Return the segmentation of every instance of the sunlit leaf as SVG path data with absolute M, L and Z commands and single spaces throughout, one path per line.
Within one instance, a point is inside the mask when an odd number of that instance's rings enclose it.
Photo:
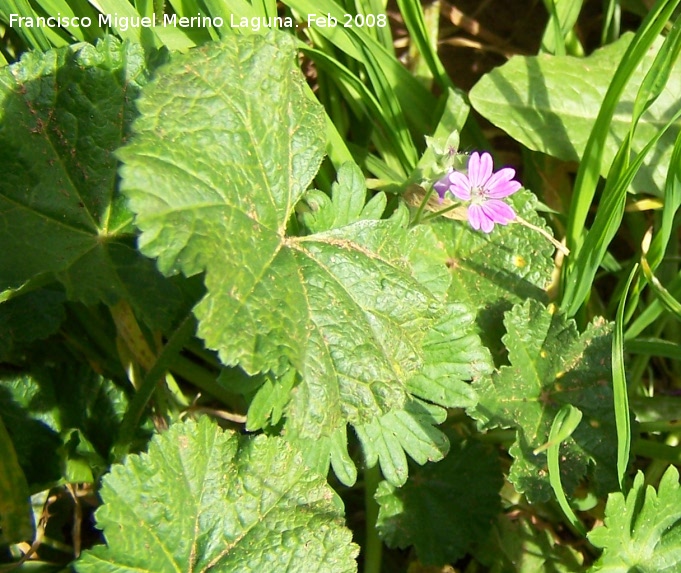
M 525 493 L 530 501 L 546 501 L 551 495 L 545 451 L 534 452 L 548 441 L 551 424 L 556 414 L 564 404 L 570 404 L 580 409 L 584 417 L 575 431 L 560 447 L 561 481 L 566 492 L 572 492 L 591 464 L 597 489 L 609 491 L 617 487 L 616 457 L 617 447 L 611 381 L 611 328 L 601 319 L 597 319 L 580 335 L 573 321 L 536 301 L 529 300 L 507 312 L 504 322 L 507 332 L 503 339 L 509 351 L 510 366 L 504 366 L 497 372 L 472 385 L 479 395 L 479 405 L 469 411 L 485 427 L 517 428 L 517 437 L 509 452 L 514 458 L 509 477 L 518 491 Z
M 123 465 L 115 465 L 103 481 L 101 494 L 104 504 L 96 513 L 97 525 L 102 528 L 107 544 L 85 552 L 75 567 L 79 573 L 211 571 L 215 573 L 241 571 L 306 572 L 313 571 L 339 573 L 356 571 L 357 548 L 352 542 L 351 532 L 344 526 L 342 503 L 322 477 L 310 472 L 283 439 L 260 436 L 251 439 L 222 429 L 204 417 L 197 424 L 191 421 L 172 426 L 169 431 L 153 439 L 148 454 L 129 456 Z

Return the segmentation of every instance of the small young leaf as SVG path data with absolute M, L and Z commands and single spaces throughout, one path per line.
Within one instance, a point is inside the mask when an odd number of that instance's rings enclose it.
M 76 466 L 88 467 L 79 474 L 97 478 L 105 468 L 101 458 L 107 458 L 128 402 L 126 394 L 111 381 L 94 373 L 88 365 L 65 361 L 45 367 L 35 366 L 33 373 L 0 372 L 0 416 L 4 421 L 17 453 L 18 459 L 30 486 L 53 482 L 65 477 L 64 472 L 72 471 Z
M 270 374 L 264 375 L 265 382 L 258 389 L 248 409 L 246 429 L 251 432 L 261 429 L 267 425 L 276 426 L 281 419 L 285 407 L 289 400 L 291 390 L 295 384 L 296 372 L 293 368 L 276 379 Z
M 108 547 L 99 546 L 85 552 L 75 565 L 78 573 L 100 573 L 128 571 L 159 573 L 186 571 L 207 571 L 225 573 L 237 571 L 310 572 L 344 573 L 356 571 L 357 548 L 352 542 L 351 532 L 344 526 L 342 504 L 323 478 L 310 472 L 283 439 L 261 436 L 250 438 L 222 430 L 207 418 L 173 425 L 169 431 L 154 438 L 147 454 L 129 456 L 123 465 L 116 465 L 103 480 L 101 494 L 104 504 L 96 513 L 98 525 L 102 527 Z
M 344 163 L 338 171 L 337 180 L 332 186 L 332 195 L 330 201 L 326 194 L 316 190 L 308 192 L 303 199 L 312 210 L 303 213 L 303 221 L 309 230 L 314 233 L 342 227 L 364 219 L 380 219 L 387 201 L 384 193 L 379 193 L 365 206 L 367 191 L 365 179 L 359 167 L 354 163 Z
M 454 442 L 448 454 L 442 461 L 427 464 L 413 472 L 404 486 L 399 488 L 385 481 L 380 483 L 375 497 L 381 507 L 377 523 L 380 534 L 388 546 L 404 548 L 414 544 L 420 562 L 433 565 L 441 565 L 461 559 L 473 543 L 482 541 L 490 527 L 492 519 L 500 509 L 499 491 L 503 482 L 496 455 L 487 448 L 475 442 Z
M 679 472 L 674 466 L 670 466 L 662 478 L 656 492 L 652 486 L 645 486 L 643 473 L 638 472 L 631 490 L 625 495 L 618 492 L 609 495 L 605 511 L 604 525 L 595 528 L 587 537 L 595 546 L 603 549 L 603 554 L 589 571 L 595 573 L 627 573 L 631 571 L 640 571 L 660 573 L 675 573 L 681 569 L 681 490 L 679 486 Z
M 565 491 L 571 492 L 585 473 L 590 462 L 595 464 L 593 470 L 597 489 L 611 491 L 617 487 L 616 458 L 616 435 L 611 382 L 610 327 L 602 321 L 595 321 L 580 336 L 573 321 L 534 300 L 529 300 L 507 312 L 504 322 L 508 333 L 502 338 L 509 351 L 510 366 L 504 366 L 496 373 L 473 384 L 479 395 L 479 405 L 469 412 L 486 427 L 517 428 L 517 439 L 508 452 L 515 458 L 509 477 L 519 492 L 525 493 L 531 502 L 546 501 L 551 495 L 545 452 L 533 452 L 548 441 L 551 422 L 563 404 L 571 404 L 583 411 L 583 419 L 573 434 L 561 447 L 561 479 Z

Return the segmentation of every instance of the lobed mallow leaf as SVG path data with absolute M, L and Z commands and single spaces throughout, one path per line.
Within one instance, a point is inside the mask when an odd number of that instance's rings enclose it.
M 583 419 L 575 431 L 561 446 L 561 480 L 566 492 L 572 492 L 592 463 L 597 491 L 611 491 L 617 487 L 616 466 L 617 440 L 613 407 L 610 364 L 611 341 L 610 326 L 597 318 L 580 336 L 574 322 L 556 311 L 554 307 L 546 307 L 538 301 L 530 300 L 519 304 L 506 314 L 504 322 L 507 332 L 503 339 L 509 353 L 510 366 L 503 366 L 490 377 L 484 378 L 472 384 L 479 397 L 478 405 L 469 412 L 486 428 L 496 427 L 517 428 L 517 439 L 508 451 L 514 459 L 509 478 L 519 492 L 525 493 L 531 502 L 548 501 L 551 493 L 545 452 L 533 452 L 548 441 L 551 423 L 563 404 L 570 404 L 582 410 Z
M 352 542 L 352 533 L 344 526 L 342 503 L 322 477 L 310 472 L 283 439 L 261 436 L 250 438 L 222 430 L 206 417 L 197 423 L 190 421 L 173 425 L 168 432 L 157 436 L 151 441 L 148 454 L 129 456 L 123 465 L 115 465 L 103 480 L 101 495 L 104 504 L 96 513 L 97 523 L 103 530 L 108 547 L 99 546 L 85 552 L 75 565 L 79 573 L 133 572 L 168 573 L 195 571 L 227 572 L 242 571 L 345 573 L 356 571 L 357 548 Z
M 83 43 L 46 52 L 29 52 L 16 64 L 0 69 L 0 164 L 3 168 L 0 191 L 0 291 L 18 287 L 37 276 L 47 274 L 60 279 L 69 298 L 91 304 L 101 301 L 111 305 L 123 296 L 145 321 L 154 328 L 167 328 L 174 317 L 174 308 L 183 299 L 176 287 L 162 277 L 151 262 L 140 255 L 133 243 L 132 217 L 117 190 L 117 161 L 113 153 L 126 139 L 135 113 L 134 100 L 148 77 L 143 49 L 108 37 L 95 46 Z
M 456 561 L 464 556 L 473 544 L 485 540 L 493 519 L 500 509 L 499 490 L 504 482 L 495 452 L 478 443 L 454 441 L 448 454 L 441 462 L 428 464 L 414 472 L 403 487 L 398 488 L 386 481 L 380 483 L 375 496 L 380 508 L 376 526 L 384 541 L 391 547 L 405 548 L 411 544 L 415 547 L 419 561 L 427 565 L 442 565 Z
M 445 264 L 450 271 L 451 281 L 448 291 L 450 300 L 464 301 L 477 311 L 476 321 L 485 344 L 496 355 L 503 351 L 498 332 L 504 314 L 515 304 L 531 298 L 544 302 L 548 299 L 545 289 L 549 286 L 554 265 L 552 258 L 554 247 L 541 235 L 525 226 L 513 223 L 506 226 L 497 226 L 491 235 L 473 230 L 468 224 L 442 219 L 431 225 L 439 243 L 446 253 Z M 548 230 L 543 220 L 536 212 L 536 197 L 528 190 L 520 190 L 507 199 L 518 214 L 532 224 Z
M 610 494 L 605 510 L 604 524 L 594 529 L 587 537 L 595 546 L 603 549 L 603 553 L 598 561 L 589 569 L 589 573 L 628 573 L 632 571 L 651 573 L 671 573 L 681 570 L 681 492 L 678 469 L 671 465 L 662 477 L 657 490 L 644 484 L 644 476 L 639 470 L 632 487 L 626 495 L 618 492 Z
M 164 274 L 179 272 L 189 275 L 206 271 L 207 294 L 194 310 L 199 320 L 199 334 L 227 366 L 238 365 L 250 375 L 270 371 L 279 377 L 292 365 L 300 375 L 286 409 L 286 436 L 294 440 L 317 440 L 319 457 L 338 450 L 322 440 L 336 440 L 348 422 L 354 425 L 369 424 L 391 412 L 401 410 L 411 399 L 408 381 L 421 371 L 427 359 L 427 333 L 449 312 L 443 303 L 450 278 L 440 259 L 429 254 L 438 250 L 431 232 L 427 228 L 406 229 L 402 209 L 388 221 L 371 219 L 382 210 L 382 200 L 363 206 L 367 192 L 358 167 L 347 164 L 340 172 L 332 200 L 321 199 L 319 212 L 306 218 L 313 235 L 286 236 L 294 209 L 317 172 L 323 156 L 325 127 L 323 109 L 306 95 L 303 78 L 296 66 L 294 41 L 285 34 L 272 33 L 265 36 L 234 36 L 174 58 L 143 91 L 133 141 L 118 152 L 123 162 L 122 185 L 142 231 L 140 249 L 157 260 Z M 465 382 L 489 367 L 489 358 L 469 326 L 447 334 L 453 342 L 463 337 L 477 359 L 447 373 L 447 380 L 456 380 L 457 389 L 443 391 L 443 406 L 455 402 L 454 393 L 465 395 L 465 406 L 475 399 Z M 263 424 L 268 414 L 267 404 L 260 404 L 257 426 Z M 305 460 L 322 471 L 314 460 Z

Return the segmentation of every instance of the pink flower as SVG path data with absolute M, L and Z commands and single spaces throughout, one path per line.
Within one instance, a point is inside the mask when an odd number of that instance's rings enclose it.
M 474 152 L 470 156 L 468 163 L 468 175 L 453 170 L 434 184 L 434 188 L 442 199 L 447 191 L 462 201 L 470 201 L 468 208 L 468 219 L 470 224 L 474 229 L 489 233 L 493 230 L 495 224 L 505 225 L 516 218 L 515 213 L 511 207 L 501 200 L 519 190 L 522 186 L 520 182 L 514 180 L 515 170 L 507 167 L 493 173 L 493 161 L 491 155 L 485 152 L 481 154 Z

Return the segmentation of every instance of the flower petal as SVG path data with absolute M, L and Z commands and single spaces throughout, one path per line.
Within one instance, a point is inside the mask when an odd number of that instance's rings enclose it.
M 481 204 L 481 209 L 485 217 L 498 224 L 505 225 L 515 219 L 516 215 L 512 208 L 501 200 L 491 199 Z
M 475 204 L 468 205 L 468 219 L 470 224 L 473 229 L 478 230 L 480 229 L 484 215 L 482 210 L 479 205 Z
M 493 161 L 490 154 L 485 152 L 480 155 L 476 152 L 472 153 L 468 163 L 468 176 L 471 187 L 484 187 L 486 182 L 492 174 L 493 168 Z
M 493 187 L 486 189 L 484 195 L 489 198 L 494 199 L 500 199 L 508 196 L 518 191 L 522 186 L 521 182 L 513 181 L 505 181 L 497 184 Z
M 433 184 L 433 189 L 438 193 L 440 202 L 442 202 L 444 198 L 445 194 L 449 189 L 450 186 L 449 173 L 440 179 Z
M 490 233 L 493 230 L 494 226 L 494 222 L 490 219 L 486 217 L 483 216 L 481 219 L 481 230 L 486 233 Z
M 492 198 L 503 198 L 515 192 L 521 188 L 521 184 L 514 180 L 515 174 L 515 170 L 511 168 L 503 168 L 492 175 L 485 184 L 485 195 Z
M 469 222 L 475 230 L 481 230 L 486 233 L 490 233 L 494 227 L 494 222 L 485 212 L 484 205 L 478 204 L 471 204 L 468 209 L 468 214 Z
M 454 171 L 448 175 L 450 184 L 449 191 L 457 198 L 466 201 L 471 199 L 471 185 L 468 177 L 460 172 Z

